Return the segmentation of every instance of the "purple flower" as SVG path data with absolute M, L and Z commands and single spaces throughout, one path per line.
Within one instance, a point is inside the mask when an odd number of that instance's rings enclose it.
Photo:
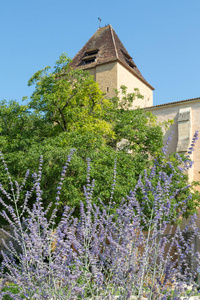
M 200 263 L 200 253 L 195 250 L 193 241 L 200 237 L 199 230 L 195 222 L 195 214 L 183 231 L 178 224 L 176 230 L 170 223 L 176 223 L 179 217 L 182 217 L 188 203 L 192 198 L 186 195 L 189 185 L 182 189 L 178 188 L 177 170 L 171 162 L 167 162 L 166 156 L 161 163 L 157 158 L 153 167 L 140 175 L 137 183 L 127 197 L 123 199 L 118 207 L 112 201 L 117 180 L 116 161 L 115 161 L 110 195 L 110 202 L 108 206 L 104 203 L 103 211 L 93 203 L 93 191 L 95 187 L 95 181 L 90 179 L 91 165 L 90 159 L 87 160 L 87 184 L 84 190 L 86 201 L 80 204 L 80 218 L 75 218 L 71 207 L 65 207 L 62 213 L 62 218 L 57 222 L 57 212 L 60 199 L 61 187 L 64 183 L 64 178 L 73 150 L 68 157 L 58 182 L 55 207 L 51 213 L 50 207 L 44 211 L 42 200 L 42 193 L 40 185 L 42 170 L 42 159 L 41 159 L 38 173 L 33 174 L 33 190 L 26 192 L 24 208 L 19 210 L 16 198 L 12 199 L 8 192 L 0 185 L 1 196 L 0 203 L 4 207 L 0 213 L 10 225 L 11 231 L 7 232 L 7 236 L 13 236 L 9 243 L 4 242 L 5 249 L 2 253 L 2 260 L 1 277 L 10 282 L 14 282 L 18 285 L 19 293 L 13 296 L 11 292 L 6 293 L 15 299 L 24 296 L 31 299 L 91 299 L 97 297 L 104 299 L 113 298 L 118 295 L 123 299 L 128 299 L 133 295 L 142 298 L 144 290 L 148 299 L 179 299 L 185 292 L 185 288 L 190 284 L 194 285 L 191 296 L 197 287 L 195 280 Z M 36 193 L 36 200 L 32 207 L 28 206 L 28 198 Z M 175 203 L 181 191 L 183 199 Z M 193 269 L 189 268 L 188 257 L 192 263 Z M 9 204 L 4 200 L 4 196 L 9 200 Z M 170 226 L 168 235 L 165 231 Z M 177 212 L 172 219 L 173 211 Z M 173 285 L 173 294 L 171 290 L 171 285 Z M 4 296 L 2 289 L 0 295 Z

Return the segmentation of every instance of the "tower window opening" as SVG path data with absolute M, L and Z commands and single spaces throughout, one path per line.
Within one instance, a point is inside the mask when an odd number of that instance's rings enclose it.
M 122 50 L 121 51 L 122 53 L 126 59 L 131 60 L 132 58 L 130 55 Z
M 99 49 L 90 49 L 86 51 L 84 56 L 96 55 L 99 51 Z
M 90 59 L 88 60 L 84 60 L 84 64 L 89 64 L 96 61 L 94 60 L 96 59 Z
M 83 57 L 82 58 L 82 62 L 85 66 L 85 64 L 89 64 L 96 61 L 97 54 L 99 51 L 99 49 L 91 49 L 89 50 L 88 50 L 85 52 Z
M 136 67 L 136 66 L 133 61 L 131 56 L 127 53 L 122 50 L 121 51 L 125 59 L 127 64 L 132 68 Z
M 134 68 L 135 67 L 134 63 L 133 63 L 130 61 L 126 59 L 126 61 L 131 68 Z

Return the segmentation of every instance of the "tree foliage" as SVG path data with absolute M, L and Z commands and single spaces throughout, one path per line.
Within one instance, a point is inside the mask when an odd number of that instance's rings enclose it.
M 90 167 L 90 173 L 91 179 L 95 179 L 95 187 L 93 193 L 93 200 L 99 204 L 100 200 L 108 205 L 111 198 L 110 189 L 114 182 L 115 190 L 111 200 L 117 205 L 134 187 L 140 175 L 144 169 L 149 169 L 154 160 L 162 156 L 163 138 L 163 132 L 161 126 L 157 124 L 156 117 L 141 109 L 129 110 L 135 98 L 142 98 L 137 88 L 133 94 L 127 94 L 126 88 L 122 87 L 120 99 L 118 92 L 113 99 L 106 99 L 97 84 L 87 72 L 80 70 L 73 70 L 70 66 L 70 60 L 63 54 L 57 62 L 53 70 L 49 67 L 36 72 L 29 81 L 28 85 L 36 85 L 28 105 L 19 105 L 16 101 L 1 102 L 0 119 L 0 147 L 8 164 L 11 175 L 21 184 L 28 167 L 31 175 L 36 172 L 40 155 L 43 155 L 43 172 L 42 187 L 45 192 L 43 199 L 45 208 L 51 201 L 55 202 L 57 192 L 57 183 L 68 155 L 73 147 L 76 151 L 73 156 L 65 178 L 63 182 L 60 198 L 60 213 L 65 205 L 69 205 L 75 208 L 75 214 L 79 211 L 80 200 L 84 200 L 84 190 L 83 186 L 87 184 L 87 158 L 91 158 Z M 177 170 L 177 180 L 174 184 L 174 191 L 178 187 L 183 187 L 187 185 L 187 176 L 182 174 L 178 169 L 179 163 L 172 157 L 168 158 Z M 185 214 L 187 217 L 198 205 L 197 197 L 195 194 L 188 204 L 188 208 Z M 1 174 L 1 181 L 7 190 L 9 184 Z M 117 160 L 117 172 L 116 179 L 113 172 Z M 175 198 L 177 202 L 182 199 L 180 195 Z M 32 180 L 31 176 L 27 181 L 28 186 Z
M 38 112 L 43 112 L 47 120 L 58 125 L 61 131 L 66 132 L 76 131 L 81 134 L 87 131 L 100 135 L 105 138 L 110 138 L 114 135 L 111 124 L 104 119 L 105 112 L 109 109 L 110 105 L 109 100 L 105 99 L 97 84 L 89 74 L 82 70 L 72 70 L 70 66 L 70 61 L 65 54 L 62 54 L 56 64 L 52 72 L 49 66 L 35 73 L 31 78 L 28 83 L 29 86 L 35 84 L 35 90 L 32 95 L 29 107 Z

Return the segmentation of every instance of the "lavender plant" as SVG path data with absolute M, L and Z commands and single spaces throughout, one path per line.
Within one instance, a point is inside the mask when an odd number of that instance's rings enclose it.
M 42 157 L 40 161 L 38 172 L 32 175 L 34 180 L 32 190 L 25 193 L 24 203 L 23 207 L 18 206 L 20 195 L 23 191 L 28 173 L 26 173 L 25 179 L 21 187 L 17 182 L 13 183 L 6 164 L 1 154 L 1 158 L 10 182 L 11 189 L 9 193 L 1 186 L 2 197 L 0 201 L 4 208 L 1 212 L 1 216 L 6 219 L 12 229 L 12 233 L 4 231 L 12 238 L 9 244 L 3 243 L 9 254 L 2 251 L 3 260 L 1 266 L 1 275 L 2 279 L 0 296 L 2 300 L 7 294 L 13 299 L 139 299 L 146 297 L 150 299 L 186 299 L 197 291 L 196 277 L 200 264 L 200 255 L 195 248 L 194 239 L 200 238 L 200 234 L 195 222 L 195 214 L 183 231 L 176 221 L 181 218 L 190 196 L 186 198 L 177 205 L 173 199 L 180 190 L 172 195 L 172 183 L 176 176 L 175 169 L 169 175 L 165 172 L 167 161 L 163 161 L 157 173 L 157 161 L 149 172 L 145 171 L 140 177 L 136 185 L 125 199 L 123 199 L 119 207 L 115 210 L 112 199 L 117 178 L 115 163 L 113 185 L 111 189 L 110 205 L 101 210 L 98 206 L 92 203 L 93 191 L 95 187 L 95 182 L 90 180 L 90 162 L 88 158 L 87 183 L 84 189 L 86 201 L 86 205 L 80 202 L 80 218 L 75 218 L 71 207 L 65 207 L 60 222 L 56 224 L 57 210 L 60 192 L 73 151 L 72 150 L 62 171 L 57 191 L 56 204 L 48 218 L 51 205 L 45 210 L 42 204 L 42 198 L 43 192 L 40 185 L 42 173 Z M 28 200 L 34 192 L 36 196 L 36 201 L 31 209 L 28 205 Z M 189 161 L 183 161 L 178 157 L 183 169 L 191 168 Z M 18 291 L 15 295 L 9 287 L 12 283 L 17 286 Z M 151 213 L 146 215 L 144 208 L 144 202 Z M 194 143 L 197 138 L 197 132 L 195 134 L 190 152 L 193 150 Z M 143 202 L 139 201 L 142 195 Z M 175 209 L 177 214 L 172 214 Z M 16 244 L 20 250 L 16 250 Z M 192 290 L 188 291 L 189 286 Z

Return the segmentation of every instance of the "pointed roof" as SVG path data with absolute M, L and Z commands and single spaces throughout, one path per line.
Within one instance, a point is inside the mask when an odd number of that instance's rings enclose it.
M 114 61 L 118 61 L 133 74 L 144 83 L 153 90 L 154 89 L 144 78 L 126 49 L 125 48 L 117 35 L 113 29 L 111 25 L 109 25 L 102 28 L 99 28 L 83 47 L 75 56 L 72 61 L 71 66 L 74 68 L 89 69 L 98 65 L 99 65 Z

